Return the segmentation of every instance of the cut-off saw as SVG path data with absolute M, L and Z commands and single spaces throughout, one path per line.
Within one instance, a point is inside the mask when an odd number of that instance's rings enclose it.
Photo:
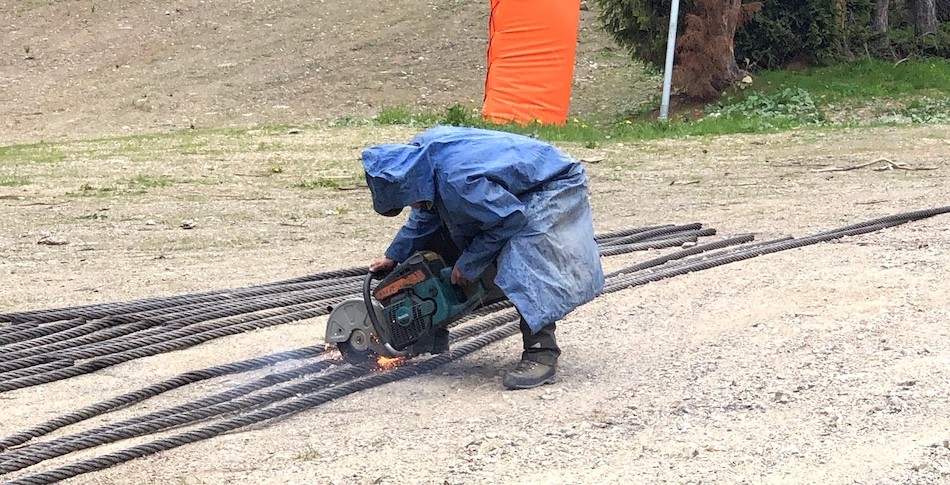
M 378 356 L 389 358 L 413 356 L 432 352 L 437 332 L 446 330 L 449 325 L 469 313 L 483 302 L 486 292 L 484 284 L 478 280 L 464 286 L 451 284 L 451 269 L 436 252 L 419 251 L 385 275 L 370 272 L 364 277 L 362 297 L 346 300 L 332 309 L 327 324 L 325 341 L 336 345 L 345 359 L 351 362 L 361 362 L 374 359 Z M 373 288 L 372 281 L 380 277 L 381 281 Z

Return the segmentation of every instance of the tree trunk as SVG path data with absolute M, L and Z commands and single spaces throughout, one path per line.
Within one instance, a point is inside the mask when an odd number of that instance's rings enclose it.
M 914 25 L 915 33 L 918 37 L 929 34 L 936 34 L 939 30 L 939 24 L 937 20 L 936 7 L 935 0 L 915 0 L 914 4 L 915 10 Z
M 728 49 L 723 49 L 720 53 L 724 76 L 723 85 L 717 86 L 721 91 L 732 85 L 741 79 L 743 74 L 738 65 L 735 56 L 734 47 L 734 39 L 740 16 L 742 5 L 742 0 L 725 0 L 726 7 L 723 8 L 720 20 L 711 33 L 728 43 Z
M 936 0 L 937 17 L 938 21 L 942 22 L 946 22 L 950 21 L 950 0 Z
M 873 32 L 880 34 L 885 34 L 888 30 L 889 23 L 888 18 L 889 0 L 876 0 L 873 18 Z

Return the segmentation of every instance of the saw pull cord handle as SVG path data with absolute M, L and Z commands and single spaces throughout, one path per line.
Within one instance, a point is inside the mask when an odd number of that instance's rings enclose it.
M 381 280 L 387 273 L 377 273 L 369 272 L 364 276 L 362 292 L 365 306 L 373 328 L 377 336 L 388 335 L 381 332 L 381 326 L 379 322 L 376 310 L 371 293 L 371 284 L 373 279 L 378 276 Z M 408 351 L 399 351 L 393 348 L 390 343 L 383 343 L 386 350 L 395 356 L 404 356 L 408 355 Z
M 380 332 L 380 326 L 376 312 L 373 303 L 371 292 L 371 285 L 372 281 L 377 275 L 372 272 L 368 272 L 365 276 L 363 281 L 362 292 L 365 306 L 373 328 L 377 335 L 382 335 Z

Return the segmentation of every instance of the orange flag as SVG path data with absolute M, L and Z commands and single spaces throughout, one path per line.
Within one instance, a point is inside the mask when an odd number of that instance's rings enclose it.
M 566 122 L 570 101 L 579 24 L 580 0 L 491 0 L 491 11 L 489 27 L 488 65 L 482 114 L 485 119 L 496 123 L 513 122 L 525 124 L 539 121 L 546 124 L 562 125 Z

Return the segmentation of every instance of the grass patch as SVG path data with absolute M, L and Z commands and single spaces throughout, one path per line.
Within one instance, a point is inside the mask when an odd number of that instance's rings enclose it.
M 522 134 L 549 141 L 576 142 L 593 149 L 605 142 L 750 133 L 766 133 L 805 127 L 877 126 L 896 123 L 950 123 L 950 61 L 939 59 L 922 59 L 895 64 L 870 58 L 834 66 L 790 71 L 771 71 L 757 74 L 753 85 L 727 94 L 718 102 L 699 108 L 700 115 L 672 115 L 669 122 L 651 120 L 648 112 L 622 113 L 605 120 L 571 118 L 563 127 L 538 123 L 516 124 L 496 124 L 483 120 L 477 109 L 454 105 L 440 112 L 413 113 L 405 107 L 384 108 L 374 121 L 378 124 L 397 124 L 431 126 L 436 124 L 485 128 Z M 652 111 L 659 103 L 659 98 L 647 108 Z
M 10 187 L 14 187 L 28 185 L 32 183 L 31 180 L 25 177 L 17 176 L 0 176 L 0 186 Z
M 96 186 L 89 183 L 82 183 L 79 187 L 77 192 L 67 192 L 67 195 L 84 196 L 134 195 L 139 195 L 147 193 L 149 189 L 160 188 L 169 186 L 175 183 L 172 179 L 164 176 L 153 177 L 153 176 L 140 175 L 124 182 L 116 182 L 109 185 L 100 186 Z
M 0 146 L 0 165 L 12 164 L 28 162 L 31 163 L 54 163 L 66 159 L 66 154 L 59 146 L 49 143 L 41 142 L 33 144 L 20 144 L 16 145 Z
M 152 188 L 158 188 L 170 186 L 174 183 L 171 178 L 164 176 L 155 177 L 143 175 L 140 175 L 129 181 L 128 184 L 131 187 L 139 187 L 147 189 Z
M 347 189 L 365 186 L 365 182 L 362 178 L 355 176 L 327 176 L 307 180 L 303 180 L 293 185 L 293 187 L 308 190 L 329 188 L 334 189 Z
M 852 99 L 887 98 L 898 98 L 920 95 L 950 94 L 950 61 L 943 59 L 925 59 L 909 61 L 897 64 L 874 59 L 862 59 L 853 62 L 818 68 L 810 68 L 794 71 L 767 71 L 757 74 L 755 84 L 762 86 L 761 91 L 774 93 L 788 88 L 804 90 L 823 102 L 831 102 Z

